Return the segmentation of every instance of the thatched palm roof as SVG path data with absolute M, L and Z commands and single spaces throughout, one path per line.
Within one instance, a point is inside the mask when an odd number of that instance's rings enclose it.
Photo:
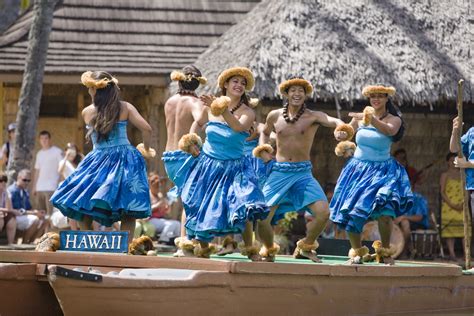
M 87 69 L 104 69 L 117 74 L 164 74 L 193 62 L 209 45 L 253 8 L 258 1 L 168 0 L 63 0 L 55 11 L 45 73 L 62 73 L 81 72 Z M 24 14 L 0 36 L 0 72 L 22 72 L 28 45 L 28 34 L 33 16 L 32 9 Z
M 277 85 L 291 75 L 301 75 L 310 80 L 316 88 L 315 98 L 346 100 L 361 99 L 361 90 L 365 84 L 380 82 L 396 86 L 399 100 L 419 103 L 432 102 L 444 97 L 455 98 L 457 79 L 465 78 L 465 99 L 472 101 L 473 97 L 471 88 L 473 79 L 472 36 L 467 30 L 474 22 L 470 15 L 469 1 L 458 1 L 398 0 L 371 1 L 367 0 L 338 1 L 319 0 L 265 0 L 254 8 L 243 21 L 229 29 L 200 56 L 196 64 L 211 81 L 205 91 L 216 91 L 216 78 L 223 69 L 236 65 L 251 67 L 257 77 L 254 91 L 258 96 L 273 99 L 278 98 Z

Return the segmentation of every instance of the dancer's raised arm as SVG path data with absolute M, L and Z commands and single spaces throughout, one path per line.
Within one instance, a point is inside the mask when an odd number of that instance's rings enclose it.
M 127 102 L 122 102 L 125 103 L 128 111 L 128 120 L 136 127 L 141 131 L 144 148 L 148 151 L 150 147 L 152 129 L 148 122 L 144 119 L 133 105 Z

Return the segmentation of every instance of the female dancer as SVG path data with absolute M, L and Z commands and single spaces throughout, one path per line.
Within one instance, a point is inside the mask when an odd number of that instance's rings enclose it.
M 258 181 L 259 188 L 262 189 L 265 182 L 270 163 L 264 163 L 262 159 L 257 158 L 253 156 L 252 152 L 258 145 L 261 130 L 263 129 L 264 124 L 258 123 L 255 121 L 249 131 L 250 135 L 245 141 L 244 146 L 244 157 L 246 160 L 246 164 L 250 165 L 254 170 L 256 174 Z M 222 249 L 216 254 L 222 256 L 229 254 L 232 254 L 237 248 L 237 243 L 234 241 L 233 236 L 226 236 L 222 243 Z M 250 107 L 255 108 L 258 104 L 259 100 L 254 98 L 249 100 Z M 245 243 L 240 245 L 241 248 L 245 247 Z
M 265 218 L 268 213 L 263 196 L 258 186 L 258 181 L 251 165 L 245 163 L 244 154 L 244 145 L 255 118 L 254 110 L 250 107 L 245 92 L 251 90 L 254 84 L 254 77 L 249 69 L 241 67 L 235 67 L 226 70 L 221 73 L 218 80 L 223 96 L 214 100 L 211 96 L 202 97 L 203 102 L 207 105 L 203 110 L 202 115 L 193 127 L 202 126 L 207 123 L 206 130 L 207 138 L 197 161 L 190 172 L 182 190 L 182 199 L 187 213 L 186 230 L 189 238 L 195 238 L 199 243 L 195 249 L 195 254 L 199 257 L 209 257 L 213 250 L 208 243 L 216 236 L 221 236 L 234 233 L 241 233 L 247 228 L 244 238 L 245 246 L 242 252 L 252 260 L 259 260 L 257 248 L 252 245 L 252 221 Z M 195 141 L 190 134 L 184 136 L 181 141 L 181 149 L 193 154 Z
M 390 246 L 390 238 L 393 224 L 392 219 L 401 215 L 411 208 L 413 201 L 413 197 L 408 176 L 403 166 L 390 156 L 390 148 L 392 143 L 400 140 L 403 135 L 404 128 L 400 113 L 391 102 L 388 97 L 395 94 L 395 88 L 381 85 L 364 87 L 362 94 L 369 98 L 371 108 L 367 106 L 363 113 L 352 113 L 348 114 L 353 118 L 350 123 L 357 132 L 356 137 L 357 147 L 353 157 L 348 162 L 339 176 L 333 197 L 330 204 L 331 220 L 341 228 L 347 231 L 352 248 L 349 253 L 351 259 L 350 263 L 362 263 L 362 258 L 367 255 L 369 251 L 367 247 L 362 247 L 360 235 L 364 225 L 370 219 L 377 220 L 382 241 L 382 248 L 378 250 L 385 263 L 393 264 L 392 253 Z
M 88 71 L 82 74 L 81 81 L 89 90 L 93 103 L 84 109 L 82 113 L 85 123 L 90 127 L 86 137 L 93 141 L 94 148 L 84 159 L 73 173 L 61 184 L 53 195 L 51 201 L 65 216 L 80 221 L 80 227 L 83 231 L 92 229 L 92 219 L 106 226 L 110 226 L 117 221 L 121 220 L 121 229 L 129 232 L 129 244 L 133 237 L 136 218 L 144 218 L 150 216 L 150 204 L 149 193 L 145 162 L 143 157 L 150 158 L 154 156 L 154 150 L 149 147 L 151 135 L 151 127 L 143 118 L 132 104 L 119 100 L 119 94 L 118 81 L 108 73 L 103 71 Z M 127 137 L 126 128 L 129 121 L 141 131 L 144 142 L 137 147 L 140 151 L 132 147 Z

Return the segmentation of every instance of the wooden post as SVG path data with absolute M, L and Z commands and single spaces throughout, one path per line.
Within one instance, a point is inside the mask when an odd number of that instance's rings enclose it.
M 471 253 L 470 249 L 471 243 L 471 232 L 470 228 L 471 224 L 471 218 L 469 208 L 469 195 L 467 190 L 465 189 L 466 185 L 466 177 L 465 170 L 461 168 L 461 183 L 463 190 L 463 211 L 464 233 L 465 270 L 471 269 Z M 459 120 L 462 124 L 463 118 L 463 82 L 462 78 L 458 83 L 457 109 L 458 113 Z M 460 132 L 458 136 L 459 136 L 459 148 L 462 148 L 461 141 L 462 132 Z M 462 150 L 459 150 L 458 155 L 459 158 L 463 158 L 463 154 Z M 463 129 L 461 124 L 461 130 Z
M 4 90 L 3 83 L 4 82 L 0 81 L 0 140 L 3 145 L 4 137 L 4 126 L 5 122 L 4 121 L 5 117 L 4 112 Z M 3 169 L 3 166 L 0 167 L 1 168 Z M 8 123 L 9 122 L 5 123 L 8 124 Z
M 82 91 L 78 93 L 77 98 L 77 105 L 76 103 L 77 109 L 76 117 L 77 123 L 77 128 L 76 141 L 75 139 L 76 145 L 77 145 L 80 152 L 84 153 L 84 147 L 85 137 L 84 128 L 84 124 L 82 116 L 82 111 L 84 108 L 84 94 Z

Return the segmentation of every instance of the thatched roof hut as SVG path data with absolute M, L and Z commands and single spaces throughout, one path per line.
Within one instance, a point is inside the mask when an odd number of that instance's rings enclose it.
M 80 74 L 87 70 L 106 70 L 115 75 L 120 83 L 122 98 L 134 104 L 153 126 L 152 145 L 160 155 L 166 144 L 166 125 L 162 107 L 168 96 L 169 73 L 173 70 L 194 62 L 207 47 L 233 25 L 240 21 L 260 0 L 69 0 L 60 0 L 55 10 L 43 83 L 43 91 L 37 130 L 46 129 L 50 131 L 56 145 L 64 146 L 69 142 L 75 142 L 81 150 L 88 151 L 89 144 L 84 143 L 85 128 L 80 112 L 91 102 L 86 90 L 79 83 Z M 15 120 L 17 116 L 19 94 L 28 46 L 28 34 L 34 15 L 31 9 L 20 16 L 0 37 L 0 140 L 3 140 L 4 127 Z M 149 163 L 150 170 L 158 170 L 163 174 L 163 166 L 158 157 Z M 137 129 L 130 127 L 129 134 L 133 143 L 142 141 Z
M 361 98 L 362 87 L 369 83 L 382 82 L 394 85 L 397 89 L 398 101 L 428 104 L 445 99 L 455 99 L 457 82 L 461 78 L 465 79 L 465 100 L 472 102 L 473 62 L 469 29 L 473 22 L 469 1 L 458 1 L 454 2 L 419 0 L 415 1 L 399 0 L 376 1 L 360 0 L 347 1 L 309 0 L 265 0 L 258 5 L 238 24 L 228 30 L 201 55 L 196 63 L 210 80 L 207 91 L 216 91 L 216 79 L 221 70 L 231 66 L 238 65 L 250 67 L 256 75 L 255 93 L 262 98 L 274 99 L 279 97 L 277 90 L 278 84 L 291 75 L 301 75 L 310 80 L 316 87 L 315 98 L 345 100 L 350 101 Z
M 89 69 L 103 69 L 119 75 L 132 75 L 140 74 L 146 76 L 167 75 L 173 70 L 193 62 L 209 45 L 253 8 L 258 1 L 162 0 L 136 0 L 132 1 L 122 0 L 62 0 L 55 11 L 45 71 L 46 77 L 50 74 L 74 74 L 77 84 L 77 74 Z M 28 34 L 34 14 L 30 9 L 0 36 L 0 73 L 22 73 L 28 45 Z

